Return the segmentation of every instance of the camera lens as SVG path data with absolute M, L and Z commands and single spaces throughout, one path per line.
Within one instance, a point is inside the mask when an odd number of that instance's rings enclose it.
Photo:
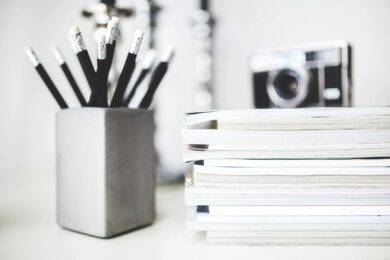
M 280 70 L 276 70 L 271 72 L 268 80 L 267 91 L 270 100 L 274 106 L 279 107 L 291 108 L 300 106 L 304 101 L 307 95 L 309 86 L 310 77 L 309 72 L 305 67 L 299 66 L 295 66 L 293 67 L 287 67 Z
M 286 69 L 287 70 L 282 70 L 276 77 L 274 81 L 274 86 L 276 91 L 279 96 L 283 98 L 288 100 L 292 99 L 297 95 L 298 91 L 299 80 L 299 76 L 296 72 L 292 70 Z

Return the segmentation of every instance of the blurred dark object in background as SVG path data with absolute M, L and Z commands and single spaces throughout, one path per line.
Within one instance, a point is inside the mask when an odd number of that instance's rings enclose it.
M 215 20 L 212 14 L 210 0 L 199 0 L 199 5 L 197 10 L 195 10 L 193 17 L 193 22 L 195 38 L 195 91 L 194 104 L 196 110 L 207 110 L 215 108 L 214 91 L 213 82 L 214 72 L 213 68 L 214 64 L 213 58 L 213 39 Z
M 96 27 L 106 27 L 109 19 L 113 16 L 117 16 L 121 18 L 124 17 L 128 17 L 133 16 L 135 12 L 133 8 L 129 7 L 123 8 L 115 5 L 116 0 L 101 0 L 100 3 L 94 3 L 89 5 L 82 10 L 82 16 L 89 18 L 93 18 L 96 24 Z

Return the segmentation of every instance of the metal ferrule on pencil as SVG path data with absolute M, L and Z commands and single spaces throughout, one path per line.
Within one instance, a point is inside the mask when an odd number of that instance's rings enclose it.
M 74 42 L 77 53 L 83 51 L 87 50 L 87 48 L 85 42 L 81 33 L 78 27 L 73 27 L 71 28 L 70 29 L 70 35 L 72 36 L 73 42 Z
M 97 59 L 102 60 L 106 59 L 106 43 L 104 35 L 98 35 L 97 40 Z
M 140 30 L 136 30 L 133 42 L 132 43 L 130 48 L 129 53 L 134 54 L 138 54 L 143 38 L 144 34 L 144 32 Z

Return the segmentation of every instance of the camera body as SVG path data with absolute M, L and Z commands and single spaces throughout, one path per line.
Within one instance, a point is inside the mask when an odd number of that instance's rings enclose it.
M 306 107 L 351 106 L 351 57 L 352 59 L 351 46 L 345 41 L 332 41 L 334 42 L 321 43 L 290 48 L 257 52 L 250 56 L 250 67 L 253 77 L 255 108 L 273 108 L 278 107 L 283 108 Z

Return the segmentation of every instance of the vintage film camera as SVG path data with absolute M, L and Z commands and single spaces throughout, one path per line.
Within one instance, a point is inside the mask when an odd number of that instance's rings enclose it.
M 256 108 L 270 108 L 275 107 L 286 108 L 322 106 L 351 106 L 351 46 L 345 41 L 332 41 L 334 42 L 321 43 L 290 48 L 257 52 L 250 56 L 250 68 L 253 74 L 254 98 Z

